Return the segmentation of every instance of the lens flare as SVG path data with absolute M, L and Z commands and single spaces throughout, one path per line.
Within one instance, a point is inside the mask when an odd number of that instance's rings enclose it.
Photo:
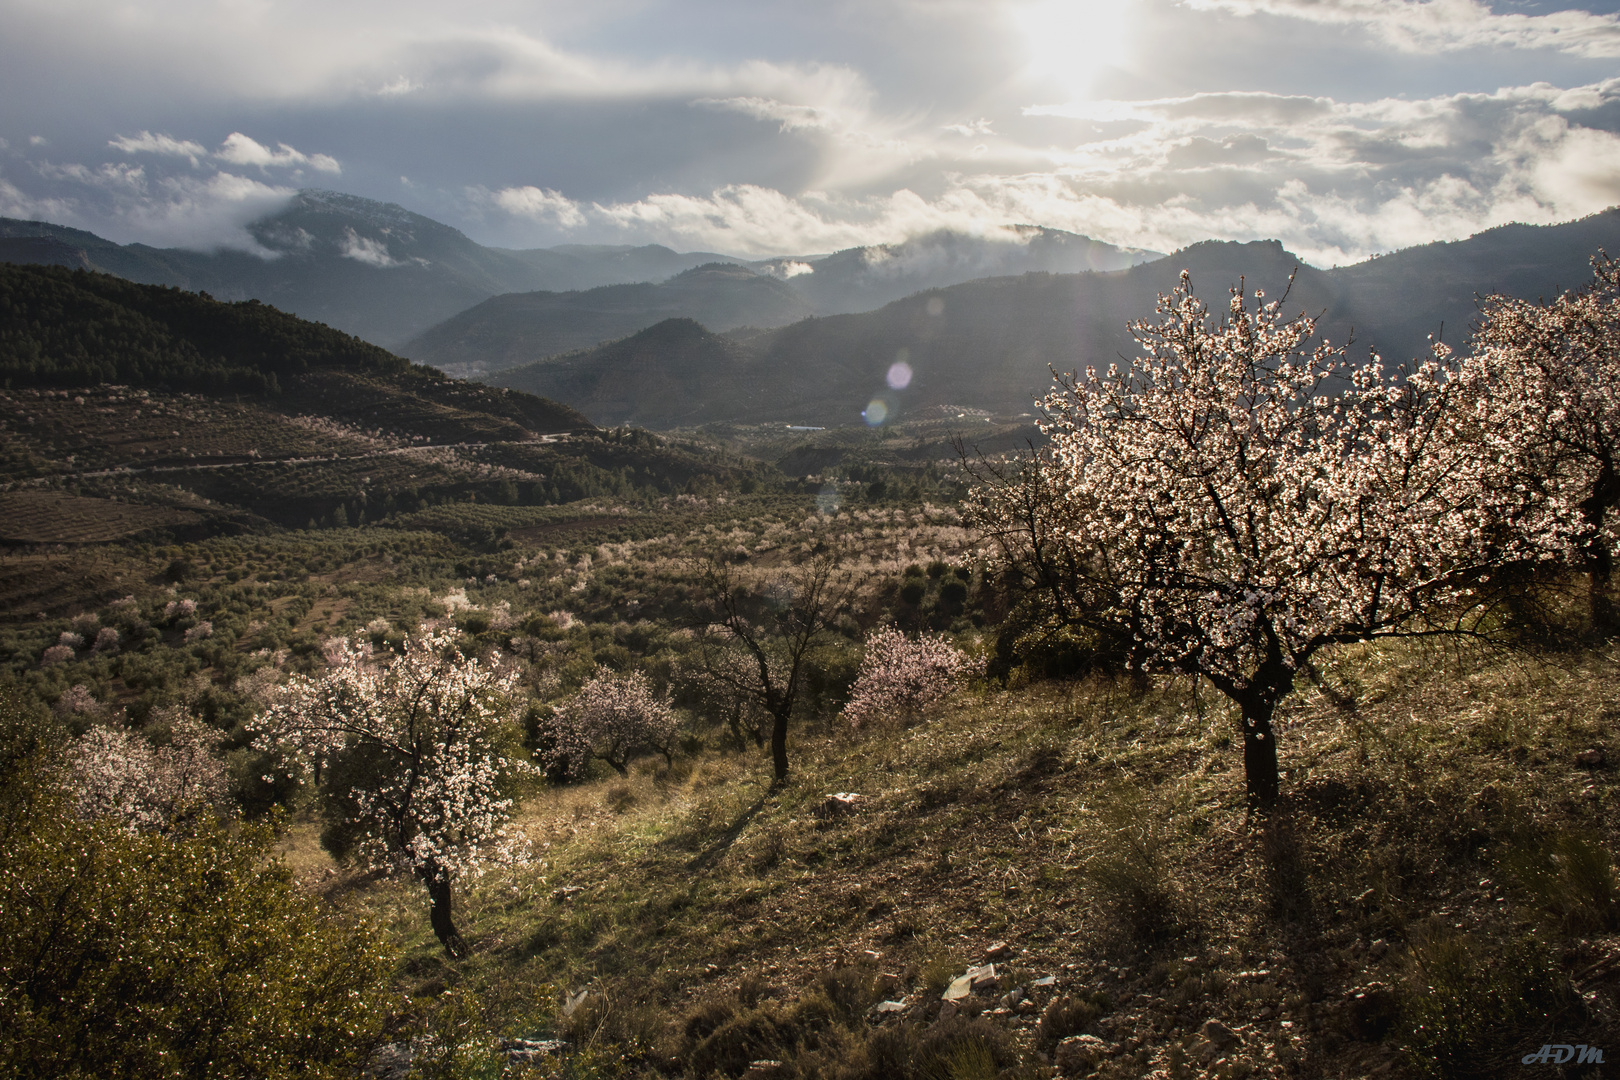
M 892 364 L 888 370 L 886 380 L 890 389 L 899 390 L 906 388 L 912 379 L 913 371 L 909 364 L 902 359 Z
M 889 411 L 888 405 L 881 399 L 875 397 L 869 403 L 862 415 L 868 425 L 874 427 L 882 425 L 887 419 Z
M 841 496 L 835 487 L 827 486 L 821 489 L 817 496 L 817 510 L 821 515 L 828 516 L 837 513 L 841 504 Z

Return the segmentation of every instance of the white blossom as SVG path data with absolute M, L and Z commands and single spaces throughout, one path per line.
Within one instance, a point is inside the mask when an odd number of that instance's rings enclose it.
M 600 666 L 595 675 L 580 690 L 555 708 L 541 726 L 541 756 L 550 770 L 570 776 L 582 775 L 588 758 L 597 757 L 625 776 L 631 759 L 640 754 L 655 750 L 670 759 L 677 736 L 677 723 L 667 695 L 656 694 L 647 675 L 638 672 L 622 675 Z
M 860 669 L 842 716 L 856 727 L 923 713 L 955 691 L 966 678 L 980 667 L 943 635 L 922 635 L 912 638 L 895 628 L 882 628 L 868 635 Z

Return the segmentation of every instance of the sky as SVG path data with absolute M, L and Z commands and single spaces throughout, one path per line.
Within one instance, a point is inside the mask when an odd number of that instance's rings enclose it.
M 398 203 L 497 247 L 652 243 L 752 257 L 820 253 L 951 229 L 992 236 L 1009 224 L 1040 224 L 1123 245 L 1170 251 L 1204 239 L 1275 239 L 1319 267 L 1515 222 L 1564 222 L 1620 203 L 1620 0 L 1565 7 L 1552 0 L 804 0 L 459 0 L 455 4 L 400 0 L 0 0 L 0 215 L 72 224 L 118 241 L 198 248 L 254 247 L 243 226 L 312 186 Z

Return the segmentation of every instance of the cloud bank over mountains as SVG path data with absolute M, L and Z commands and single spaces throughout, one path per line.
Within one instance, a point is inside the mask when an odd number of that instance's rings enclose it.
M 403 204 L 499 246 L 655 242 L 754 257 L 822 252 L 947 230 L 994 236 L 1008 224 L 1040 224 L 1127 246 L 1168 250 L 1199 240 L 1276 238 L 1321 266 L 1516 221 L 1563 221 L 1620 203 L 1620 13 L 1540 2 L 1497 8 L 1472 0 L 1065 0 L 888 0 L 874 4 L 765 5 L 729 0 L 612 0 L 585 12 L 560 4 L 483 0 L 450 13 L 429 3 L 323 5 L 296 0 L 230 5 L 184 0 L 142 13 L 73 1 L 0 0 L 0 215 L 43 218 L 156 245 L 255 248 L 243 225 L 280 207 L 300 187 L 331 187 Z

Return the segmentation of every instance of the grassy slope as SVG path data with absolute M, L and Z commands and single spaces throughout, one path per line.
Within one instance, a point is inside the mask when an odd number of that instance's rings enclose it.
M 1510 946 L 1515 934 L 1535 933 L 1560 979 L 1620 950 L 1615 927 L 1581 923 L 1577 887 L 1544 858 L 1560 834 L 1591 834 L 1614 850 L 1614 770 L 1577 767 L 1575 753 L 1613 738 L 1620 699 L 1608 654 L 1556 664 L 1371 648 L 1345 657 L 1327 678 L 1359 703 L 1350 710 L 1313 691 L 1291 698 L 1284 727 L 1285 807 L 1269 825 L 1245 818 L 1231 711 L 1177 683 L 1142 692 L 1121 684 L 1049 685 L 965 695 L 929 723 L 876 733 L 800 732 L 791 789 L 768 797 L 762 761 L 712 750 L 634 776 L 535 795 L 520 820 L 536 861 L 487 876 L 467 897 L 461 921 L 475 956 L 459 969 L 441 960 L 417 889 L 355 882 L 361 902 L 388 917 L 405 945 L 404 986 L 424 1003 L 447 989 L 473 989 L 484 1004 L 483 1023 L 522 1036 L 561 1033 L 595 1049 L 575 1059 L 576 1075 L 599 1074 L 738 1075 L 737 1064 L 769 1057 L 787 1062 L 775 1075 L 888 1075 L 880 1059 L 897 1041 L 922 1063 L 941 984 L 1003 940 L 1014 947 L 1012 982 L 1057 975 L 1032 1008 L 992 1017 L 1033 1076 L 1058 1036 L 1088 1030 L 1111 1047 L 1101 1076 L 1196 1075 L 1204 1022 L 1220 1019 L 1242 1037 L 1215 1074 L 1266 1076 L 1416 1075 L 1438 1060 L 1458 1075 L 1515 1075 L 1519 1056 L 1547 1041 L 1615 1046 L 1616 970 L 1575 984 L 1597 994 L 1584 1013 L 1569 995 L 1517 1021 L 1498 1007 L 1449 1027 L 1463 1041 L 1449 1051 L 1413 1030 L 1425 1002 L 1467 1003 L 1497 985 L 1512 1002 L 1532 996 Z M 883 995 L 916 1007 L 875 1036 L 865 1009 Z M 820 820 L 816 806 L 832 790 L 862 794 L 857 815 Z M 561 987 L 595 994 L 573 1019 L 556 1015 Z M 317 866 L 305 836 L 300 861 Z

